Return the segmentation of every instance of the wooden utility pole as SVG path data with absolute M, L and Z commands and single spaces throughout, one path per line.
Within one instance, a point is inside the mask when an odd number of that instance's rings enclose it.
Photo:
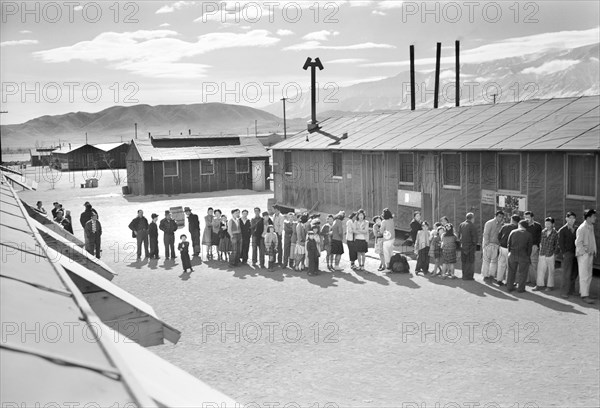
M 285 141 L 287 137 L 286 120 L 286 99 L 285 97 L 280 99 L 283 101 L 283 121 L 284 135 L 284 139 Z

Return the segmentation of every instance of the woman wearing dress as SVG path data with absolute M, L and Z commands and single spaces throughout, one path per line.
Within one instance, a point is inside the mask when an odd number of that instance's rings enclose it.
M 364 271 L 365 260 L 368 249 L 369 228 L 369 224 L 366 218 L 365 212 L 362 209 L 357 212 L 357 217 L 356 221 L 353 226 L 354 232 L 354 244 L 357 255 L 358 266 L 357 271 Z
M 205 249 L 207 256 L 207 260 L 212 260 L 212 249 L 211 245 L 212 235 L 213 211 L 213 207 L 208 207 L 207 214 L 204 218 L 204 222 L 205 226 L 203 231 L 202 240 L 202 245 L 207 249 Z
M 445 233 L 443 234 L 441 247 L 442 251 L 443 267 L 443 278 L 448 277 L 455 280 L 454 270 L 457 259 L 456 252 L 458 248 L 458 239 L 454 232 L 453 225 L 449 223 L 445 226 Z
M 390 260 L 393 254 L 393 247 L 395 239 L 395 227 L 392 212 L 388 208 L 384 208 L 382 215 L 383 219 L 380 230 L 382 234 L 383 238 L 382 248 L 384 253 L 385 265 L 388 269 L 391 269 L 390 265 Z
M 222 215 L 220 225 L 218 236 L 219 235 L 218 253 L 219 261 L 229 261 L 229 253 L 231 252 L 232 248 L 230 235 L 228 231 L 228 226 L 227 219 L 226 215 Z
M 381 227 L 382 217 L 378 215 L 373 218 L 373 234 L 375 238 L 375 244 L 374 249 L 375 253 L 379 255 L 380 261 L 380 266 L 378 267 L 378 271 L 383 271 L 385 268 L 385 260 L 383 252 L 383 234 L 381 231 Z

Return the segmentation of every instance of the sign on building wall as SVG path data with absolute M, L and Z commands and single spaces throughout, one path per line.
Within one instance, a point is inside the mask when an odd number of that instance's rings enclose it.
M 482 204 L 491 205 L 496 205 L 496 192 L 491 190 L 481 190 L 481 202 Z
M 412 207 L 421 208 L 422 197 L 422 193 L 413 191 L 405 190 L 398 190 L 398 205 L 402 205 Z
M 505 212 L 505 216 L 508 217 L 511 215 L 516 214 L 520 215 L 522 218 L 527 208 L 527 196 L 511 195 L 497 194 L 496 206 L 498 210 L 502 210 Z

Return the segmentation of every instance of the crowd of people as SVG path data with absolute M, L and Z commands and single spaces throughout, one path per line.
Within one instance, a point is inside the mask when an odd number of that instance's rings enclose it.
M 309 275 L 318 275 L 320 257 L 324 254 L 328 271 L 342 271 L 340 264 L 346 246 L 351 269 L 365 273 L 365 261 L 371 240 L 380 262 L 378 271 L 390 270 L 396 236 L 396 230 L 392 212 L 387 208 L 370 220 L 362 209 L 347 215 L 344 211 L 327 215 L 322 223 L 321 214 L 295 213 L 282 214 L 277 204 L 272 215 L 256 207 L 251 219 L 248 210 L 233 209 L 229 218 L 219 209 L 207 208 L 202 230 L 199 217 L 185 206 L 189 236 L 180 233 L 177 247 L 184 271 L 193 271 L 190 255 L 198 260 L 227 262 L 233 267 L 248 264 L 273 271 L 276 267 L 289 268 L 299 272 L 306 270 Z M 596 210 L 586 209 L 583 215 L 584 221 L 576 227 L 576 213 L 566 213 L 565 223 L 557 232 L 554 217 L 545 217 L 543 226 L 535 220 L 533 211 L 525 211 L 523 220 L 519 215 L 511 215 L 506 224 L 504 211 L 496 211 L 495 216 L 484 224 L 481 245 L 482 259 L 481 274 L 485 282 L 506 287 L 507 291 L 524 292 L 527 285 L 533 286 L 533 291 L 551 291 L 555 289 L 554 274 L 556 256 L 560 254 L 562 258 L 561 297 L 568 298 L 573 292 L 578 278 L 580 295 L 585 303 L 595 303 L 589 293 L 596 247 L 594 229 Z M 456 230 L 445 215 L 432 225 L 421 219 L 420 211 L 415 211 L 410 226 L 410 237 L 403 245 L 413 246 L 416 259 L 416 274 L 428 274 L 445 279 L 456 279 L 455 268 L 460 252 L 463 280 L 474 280 L 475 255 L 479 244 L 479 234 L 474 223 L 474 213 L 468 213 Z M 128 226 L 137 242 L 137 261 L 142 258 L 159 259 L 159 231 L 163 232 L 165 259 L 176 259 L 175 236 L 179 226 L 168 209 L 159 223 L 159 215 L 152 213 L 149 221 L 139 209 L 137 215 Z M 86 201 L 80 220 L 84 233 L 86 250 L 100 259 L 102 229 L 96 210 Z M 55 201 L 52 211 L 53 220 L 73 233 L 70 212 Z M 47 213 L 39 201 L 35 208 L 41 213 Z

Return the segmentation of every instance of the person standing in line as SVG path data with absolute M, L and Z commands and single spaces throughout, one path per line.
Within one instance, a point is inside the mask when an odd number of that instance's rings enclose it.
M 290 241 L 290 249 L 289 268 L 295 269 L 296 248 L 297 242 L 297 229 L 298 221 L 297 217 L 295 213 L 291 217 L 291 225 L 292 233 Z
M 364 271 L 365 262 L 366 258 L 366 254 L 368 251 L 369 225 L 364 210 L 360 209 L 357 213 L 356 221 L 353 226 L 354 234 L 354 240 L 355 250 L 357 253 L 357 258 L 358 264 L 357 271 Z
M 274 205 L 274 214 L 272 218 L 275 233 L 276 233 L 278 241 L 277 242 L 277 262 L 280 267 L 283 267 L 283 253 L 282 249 L 283 245 L 284 218 L 280 211 L 279 205 Z
M 307 232 L 308 232 L 306 226 L 309 218 L 307 213 L 303 213 L 296 227 L 296 236 L 297 240 L 296 247 L 295 271 L 303 271 L 306 267 L 305 263 L 306 253 L 305 248 Z
M 248 218 L 248 211 L 244 209 L 241 213 L 241 217 L 239 221 L 240 226 L 242 243 L 241 244 L 241 260 L 242 264 L 247 264 L 248 260 L 249 253 L 249 249 L 251 238 L 251 222 Z
M 266 232 L 264 238 L 264 245 L 267 258 L 268 266 L 268 271 L 272 273 L 276 260 L 277 251 L 278 245 L 278 237 L 276 233 L 273 225 L 267 225 Z
M 527 230 L 531 235 L 532 239 L 532 243 L 531 260 L 528 273 L 527 279 L 527 283 L 533 286 L 536 284 L 537 278 L 537 269 L 539 258 L 539 247 L 541 240 L 542 227 L 539 223 L 534 220 L 534 213 L 531 211 L 526 211 L 524 215 L 525 219 L 528 223 Z
M 461 262 L 463 271 L 462 278 L 463 280 L 470 281 L 474 280 L 474 271 L 475 255 L 477 248 L 478 234 L 476 226 L 474 224 L 474 214 L 470 212 L 466 214 L 466 218 L 464 222 L 460 224 L 458 231 L 458 236 L 461 248 Z M 452 224 L 446 224 L 445 228 L 447 229 L 447 226 Z
M 189 254 L 189 243 L 185 234 L 180 235 L 181 242 L 178 245 L 178 249 L 180 253 L 182 264 L 184 274 L 186 272 L 189 268 L 191 273 L 193 271 Z
M 348 218 L 346 225 L 346 243 L 348 248 L 350 263 L 350 268 L 353 270 L 357 268 L 355 263 L 358 258 L 354 240 L 354 228 L 355 224 L 356 212 L 352 212 Z
M 163 233 L 163 240 L 165 248 L 165 259 L 169 260 L 169 255 L 172 259 L 176 259 L 175 250 L 175 233 L 179 227 L 174 219 L 172 219 L 171 211 L 167 210 L 165 212 L 165 218 L 160 221 L 159 228 Z
M 130 223 L 128 227 L 132 232 L 133 236 L 136 238 L 137 248 L 137 261 L 141 260 L 142 245 L 143 246 L 145 257 L 148 258 L 149 256 L 148 243 L 148 228 L 149 226 L 148 221 L 143 214 L 143 210 L 139 209 L 137 215 Z
M 545 227 L 542 232 L 539 253 L 539 259 L 537 273 L 537 279 L 536 286 L 532 291 L 539 291 L 543 290 L 548 291 L 552 291 L 554 288 L 555 256 L 559 251 L 558 242 L 558 233 L 554 227 L 555 220 L 551 217 L 547 217 L 545 220 Z M 546 270 L 548 273 L 547 284 L 545 284 L 546 276 Z
M 435 223 L 440 225 L 436 226 L 432 232 L 430 244 L 430 254 L 434 259 L 435 262 L 434 271 L 431 273 L 435 276 L 442 276 L 443 272 L 442 267 L 442 247 L 441 249 L 442 241 L 442 237 L 445 232 L 445 228 L 439 223 Z
M 151 216 L 151 222 L 148 227 L 149 245 L 150 249 L 149 254 L 150 259 L 159 259 L 158 232 L 158 227 L 157 223 L 158 219 L 158 215 L 154 213 Z
M 561 297 L 566 299 L 569 297 L 574 281 L 572 277 L 574 265 L 576 248 L 576 230 L 575 226 L 576 216 L 574 212 L 568 211 L 565 219 L 566 223 L 558 230 L 558 245 L 562 256 L 561 267 L 562 272 L 561 289 Z
M 54 220 L 54 221 L 62 226 L 65 230 L 71 232 L 72 234 L 72 228 L 68 220 L 63 216 L 63 212 L 64 211 L 60 210 L 55 214 L 57 214 L 55 219 Z
M 372 222 L 373 220 L 373 233 L 375 240 L 374 251 L 378 256 L 379 254 L 380 264 L 377 271 L 383 271 L 385 268 L 385 260 L 383 252 L 383 234 L 381 231 L 381 224 L 382 218 L 378 215 L 373 217 Z
M 58 202 L 54 202 L 53 205 L 53 207 L 51 211 L 52 217 L 52 219 L 55 219 L 60 208 L 60 204 Z M 87 220 L 86 221 L 87 223 Z
M 579 272 L 579 280 L 580 292 L 582 301 L 588 304 L 595 303 L 589 293 L 592 279 L 593 264 L 593 260 L 597 250 L 594 231 L 594 226 L 597 217 L 595 209 L 586 209 L 584 212 L 584 222 L 578 228 L 576 232 L 576 254 Z
M 254 207 L 254 216 L 251 220 L 252 249 L 252 267 L 257 267 L 257 263 L 259 258 L 259 252 L 264 264 L 264 253 L 261 246 L 264 224 L 262 223 L 262 219 L 261 212 L 259 207 Z M 260 228 L 259 232 L 256 230 Z M 259 224 L 261 225 L 259 228 Z
M 290 255 L 291 242 L 292 232 L 292 219 L 293 213 L 289 212 L 285 217 L 283 225 L 283 266 L 287 267 L 289 263 Z
M 240 261 L 241 254 L 242 238 L 242 233 L 240 224 L 239 220 L 240 214 L 240 209 L 235 209 L 231 211 L 232 216 L 228 223 L 228 229 L 231 239 L 231 248 L 230 265 L 234 267 L 238 266 Z
M 508 238 L 511 232 L 517 228 L 519 223 L 520 219 L 519 215 L 511 215 L 511 222 L 504 225 L 501 229 L 498 235 L 499 246 L 498 269 L 495 281 L 493 282 L 502 287 L 504 284 L 504 279 L 506 278 L 508 269 Z
M 197 215 L 192 213 L 192 211 L 189 207 L 185 207 L 184 212 L 188 218 L 188 229 L 190 233 L 193 251 L 193 256 L 197 258 L 200 254 L 200 226 L 199 219 Z
M 429 264 L 430 238 L 429 225 L 427 221 L 423 221 L 421 224 L 421 230 L 418 231 L 414 245 L 414 250 L 417 257 L 417 262 L 415 272 L 415 274 L 421 273 L 425 275 L 429 273 Z
M 517 292 L 521 293 L 525 292 L 526 282 L 528 271 L 531 261 L 531 257 L 533 242 L 531 234 L 526 230 L 529 225 L 528 220 L 520 220 L 517 228 L 509 234 L 508 243 L 508 252 L 509 250 L 508 260 L 507 292 L 511 292 L 515 290 L 515 279 L 517 284 Z
M 421 226 L 422 222 L 421 217 L 421 212 L 419 211 L 414 211 L 413 216 L 413 218 L 410 224 L 411 231 L 410 234 L 410 238 L 413 243 L 413 246 L 416 241 L 418 231 L 422 230 Z
M 343 270 L 340 266 L 341 257 L 344 252 L 342 241 L 343 239 L 343 224 L 342 224 L 345 214 L 342 210 L 336 216 L 334 222 L 332 226 L 332 239 L 331 244 L 332 250 L 332 254 L 334 257 L 334 271 L 341 271 Z
M 482 241 L 482 263 L 481 274 L 485 282 L 492 282 L 496 277 L 498 266 L 499 246 L 498 234 L 503 226 L 504 216 L 504 212 L 500 210 L 495 212 L 495 217 L 487 221 L 484 226 Z
M 307 235 L 306 246 L 306 250 L 308 262 L 308 268 L 307 275 L 312 276 L 318 275 L 319 269 L 318 269 L 320 253 L 320 246 L 319 235 L 318 231 L 319 227 L 317 226 L 312 230 L 308 231 Z
M 211 227 L 212 232 L 211 239 L 211 244 L 217 254 L 219 253 L 219 248 L 221 232 L 221 228 L 222 214 L 221 210 L 215 209 L 213 212 L 213 219 Z M 212 254 L 213 248 L 210 249 L 211 255 L 211 259 L 215 259 Z
M 322 248 L 326 253 L 326 257 L 327 267 L 329 271 L 333 270 L 333 257 L 331 253 L 331 240 L 333 220 L 333 215 L 329 214 L 327 217 L 326 222 L 323 226 L 320 231 L 320 235 L 322 244 Z
M 445 228 L 445 232 L 442 237 L 442 241 L 441 245 L 443 262 L 443 273 L 442 277 L 444 278 L 448 277 L 452 279 L 456 279 L 455 270 L 455 264 L 457 260 L 457 253 L 459 242 L 458 237 L 455 235 L 453 225 L 448 223 Z
M 445 226 L 450 223 L 450 222 L 447 216 L 442 216 L 440 219 L 440 223 L 444 228 L 445 231 Z
M 219 234 L 218 256 L 218 260 L 228 262 L 232 246 L 231 245 L 231 237 L 228 228 L 228 222 L 227 218 L 225 214 L 221 215 L 221 220 Z
M 202 236 L 202 244 L 205 248 L 206 260 L 212 260 L 213 256 L 212 249 L 212 235 L 213 213 L 213 208 L 209 207 L 207 210 L 207 215 L 204 216 L 204 224 L 205 224 Z
M 381 232 L 383 236 L 383 242 L 382 247 L 385 259 L 385 264 L 386 268 L 390 270 L 392 269 L 392 265 L 390 265 L 390 260 L 393 255 L 393 251 L 395 239 L 395 226 L 392 212 L 387 208 L 385 208 L 382 213 L 383 220 L 381 224 Z
M 93 213 L 90 220 L 86 223 L 84 227 L 85 247 L 86 251 L 92 255 L 99 259 L 101 252 L 101 240 L 102 230 L 101 223 L 99 222 L 97 214 Z
M 84 212 L 81 213 L 80 218 L 80 223 L 84 229 L 86 224 L 91 218 L 92 214 L 96 214 L 98 217 L 98 214 L 94 208 L 93 210 L 93 208 L 89 202 L 85 202 L 85 208 Z M 60 204 L 56 203 L 54 203 L 58 205 Z M 54 215 L 54 211 L 53 209 L 53 213 Z

